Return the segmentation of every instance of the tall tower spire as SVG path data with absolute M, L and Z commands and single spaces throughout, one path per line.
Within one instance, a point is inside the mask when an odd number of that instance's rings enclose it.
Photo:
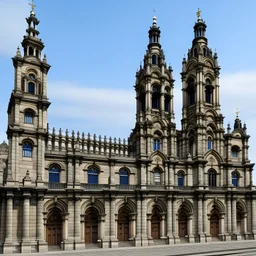
M 223 117 L 220 112 L 219 91 L 219 72 L 220 68 L 217 59 L 217 53 L 213 54 L 211 49 L 208 46 L 208 41 L 206 37 L 206 25 L 202 18 L 200 9 L 197 10 L 197 20 L 194 26 L 194 37 L 191 48 L 188 52 L 187 59 L 183 57 L 182 66 L 182 71 L 181 75 L 182 79 L 183 103 L 182 116 L 182 129 L 184 133 L 184 138 L 188 138 L 182 151 L 184 159 L 189 154 L 198 159 L 202 159 L 204 152 L 206 152 L 208 147 L 207 141 L 214 138 L 213 134 L 217 131 L 223 133 Z M 213 131 L 209 123 L 214 123 L 217 130 Z M 216 140 L 215 147 L 220 146 L 222 142 Z

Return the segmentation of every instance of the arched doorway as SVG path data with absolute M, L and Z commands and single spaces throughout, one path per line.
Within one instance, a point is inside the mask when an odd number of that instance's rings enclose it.
M 178 218 L 179 232 L 179 236 L 180 238 L 184 238 L 184 237 L 188 236 L 188 232 L 187 227 L 188 219 L 186 214 L 182 209 L 179 213 Z
M 212 237 L 217 237 L 219 233 L 219 217 L 218 213 L 214 210 L 211 211 L 210 222 L 210 233 Z
M 98 214 L 97 210 L 93 208 L 90 208 L 86 211 L 85 216 L 85 243 L 89 244 L 93 243 L 97 243 L 98 237 Z
M 159 210 L 156 208 L 154 208 L 152 213 L 151 222 L 151 235 L 153 239 L 160 239 L 160 227 L 161 217 L 159 213 Z
M 121 209 L 119 212 L 118 217 L 118 240 L 121 241 L 129 241 L 129 214 L 125 209 Z
M 49 246 L 53 246 L 60 245 L 62 240 L 62 217 L 58 210 L 55 207 L 49 214 L 47 219 L 46 232 L 46 241 L 47 241 Z

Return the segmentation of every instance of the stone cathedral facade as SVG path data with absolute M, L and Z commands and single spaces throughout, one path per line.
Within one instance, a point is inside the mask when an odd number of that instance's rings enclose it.
M 217 56 L 208 46 L 206 35 L 206 25 L 199 15 L 194 27 L 194 38 L 186 58 L 183 59 L 181 76 L 183 96 L 181 130 L 177 130 L 174 118 L 174 81 L 171 67 L 167 67 L 164 54 L 160 42 L 160 31 L 154 16 L 153 23 L 148 32 L 149 40 L 143 63 L 136 74 L 136 124 L 127 141 L 64 130 L 48 130 L 47 115 L 50 105 L 47 95 L 47 75 L 50 67 L 45 56 L 41 56 L 44 45 L 39 37 L 38 27 L 39 22 L 33 10 L 27 19 L 28 27 L 22 43 L 22 50 L 18 49 L 13 59 L 15 83 L 13 88 L 9 87 L 11 95 L 8 107 L 8 144 L 4 142 L 0 146 L 0 246 L 2 253 L 47 251 L 56 246 L 64 250 L 75 250 L 96 247 L 109 248 L 121 246 L 149 246 L 155 244 L 167 244 L 221 241 L 248 239 L 255 239 L 256 229 L 256 191 L 252 183 L 253 166 L 248 157 L 248 134 L 237 114 L 233 127 L 229 126 L 224 130 L 219 97 L 219 81 L 220 69 Z

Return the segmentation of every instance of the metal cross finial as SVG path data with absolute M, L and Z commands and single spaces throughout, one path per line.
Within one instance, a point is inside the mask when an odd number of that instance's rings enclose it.
M 239 114 L 240 112 L 239 108 L 236 108 L 236 118 L 239 118 Z
M 34 0 L 31 1 L 33 2 L 28 4 L 31 6 L 31 15 L 33 13 L 34 15 L 35 3 L 34 5 Z
M 201 18 L 201 11 L 198 7 L 198 12 L 197 10 L 196 14 L 198 18 L 199 21 Z

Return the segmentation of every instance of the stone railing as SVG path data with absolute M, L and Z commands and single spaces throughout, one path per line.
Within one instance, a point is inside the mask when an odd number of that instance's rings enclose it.
M 52 183 L 48 182 L 50 183 L 45 183 L 48 188 L 49 189 L 54 190 L 65 189 L 67 187 L 66 183 Z
M 73 130 L 70 136 L 68 130 L 63 134 L 61 128 L 57 134 L 54 128 L 50 131 L 48 127 L 48 135 L 46 147 L 46 151 L 71 152 L 80 152 L 89 154 L 106 155 L 106 156 L 113 155 L 124 157 L 129 156 L 128 149 L 128 141 L 124 139 L 123 140 L 115 138 L 108 138 L 100 136 L 98 138 L 95 134 L 93 135 L 89 134 L 85 135 L 83 132 L 80 136 L 80 132 L 75 133 Z

